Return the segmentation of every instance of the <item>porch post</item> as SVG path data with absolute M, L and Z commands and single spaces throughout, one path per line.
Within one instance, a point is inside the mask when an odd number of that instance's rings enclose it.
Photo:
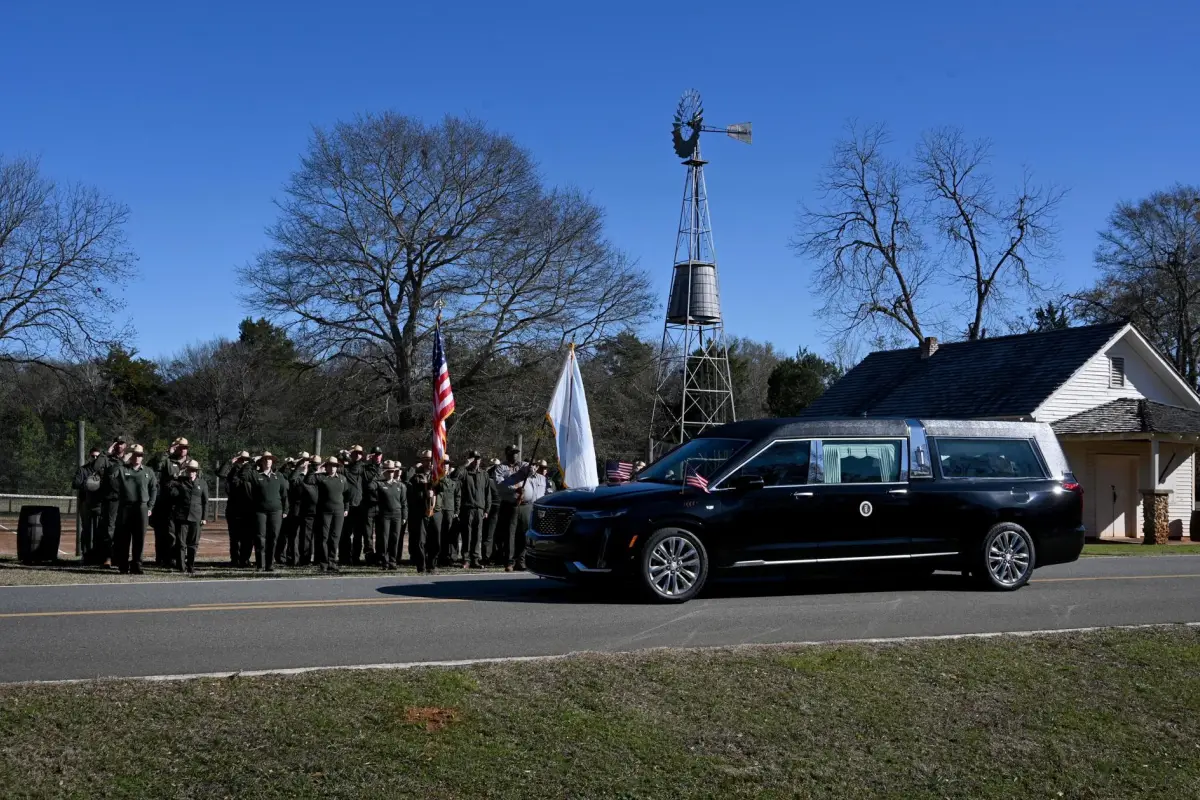
M 1152 435 L 1150 442 L 1150 450 L 1148 464 L 1149 474 L 1143 482 L 1142 496 L 1143 516 L 1143 544 L 1167 544 L 1169 539 L 1169 490 L 1163 489 L 1160 480 L 1160 441 Z

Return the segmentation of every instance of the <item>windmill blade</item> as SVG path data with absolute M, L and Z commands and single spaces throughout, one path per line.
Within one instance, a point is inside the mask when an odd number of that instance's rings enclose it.
M 752 125 L 749 121 L 744 123 L 737 123 L 729 126 L 724 130 L 728 136 L 734 139 L 748 144 L 752 143 Z

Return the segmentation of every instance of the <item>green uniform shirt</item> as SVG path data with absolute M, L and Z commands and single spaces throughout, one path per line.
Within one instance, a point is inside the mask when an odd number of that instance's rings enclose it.
M 262 472 L 256 472 L 249 476 L 251 500 L 253 509 L 256 513 L 269 512 L 282 512 L 288 509 L 288 482 L 282 474 L 273 471 L 269 474 Z
M 341 513 L 345 511 L 351 499 L 351 488 L 345 477 L 340 474 L 332 476 L 317 472 L 306 479 L 306 483 L 315 486 L 317 490 L 316 512 L 321 513 Z
M 120 497 L 121 503 L 127 505 L 141 504 L 149 507 L 153 507 L 158 491 L 157 481 L 154 472 L 143 466 L 135 468 L 123 465 L 120 469 L 121 484 Z
M 379 513 L 385 517 L 393 519 L 404 519 L 407 515 L 407 486 L 401 481 L 385 482 L 380 481 L 375 484 L 375 495 Z

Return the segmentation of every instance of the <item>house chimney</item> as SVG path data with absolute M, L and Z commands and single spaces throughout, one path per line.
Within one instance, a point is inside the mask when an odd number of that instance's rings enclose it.
M 920 359 L 928 359 L 938 350 L 938 341 L 936 337 L 925 337 L 921 343 L 920 348 Z

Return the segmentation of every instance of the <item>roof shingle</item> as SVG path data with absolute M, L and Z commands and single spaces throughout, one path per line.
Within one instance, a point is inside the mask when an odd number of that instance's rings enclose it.
M 1200 412 L 1159 403 L 1144 399 L 1128 398 L 1113 401 L 1052 423 L 1051 428 L 1059 435 L 1082 434 L 1132 433 L 1200 434 Z
M 842 378 L 802 414 L 807 417 L 916 416 L 957 419 L 1028 416 L 1125 326 L 1123 322 L 1092 326 L 944 344 L 928 359 L 921 359 L 919 348 L 873 352 Z

